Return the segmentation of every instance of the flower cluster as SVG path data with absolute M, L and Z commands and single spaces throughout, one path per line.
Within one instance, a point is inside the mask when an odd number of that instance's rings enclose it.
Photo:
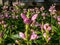
M 34 40 L 39 38 L 40 37 L 36 34 L 35 33 L 34 31 L 33 31 L 30 37 L 30 40 Z M 19 31 L 19 36 L 23 39 L 25 40 L 26 39 L 26 35 L 24 33 L 20 32 Z
M 25 4 L 26 3 L 17 2 L 12 4 L 14 5 L 10 7 L 6 5 L 5 4 L 2 8 L 1 6 L 2 10 L 0 12 L 0 45 L 17 45 L 15 44 L 20 45 L 54 45 L 52 44 L 56 43 L 56 45 L 58 45 L 58 43 L 60 43 L 60 40 L 59 42 L 60 39 L 59 40 L 60 37 L 60 16 L 56 14 L 58 13 L 57 12 L 55 8 L 55 5 L 50 6 L 50 7 L 47 11 L 44 6 L 41 6 L 39 9 L 38 7 L 30 8 L 24 8 L 26 7 Z M 56 41 L 59 41 L 57 44 Z

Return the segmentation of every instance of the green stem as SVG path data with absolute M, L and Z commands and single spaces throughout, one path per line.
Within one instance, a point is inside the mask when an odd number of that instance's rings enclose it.
M 35 44 L 38 45 L 36 42 L 36 40 L 34 40 Z
M 30 29 L 30 25 L 28 24 L 26 24 L 26 32 L 25 33 L 26 37 L 27 45 L 29 45 L 29 34 L 28 34 Z M 30 15 L 29 17 L 30 13 L 30 10 L 28 8 L 27 17 L 28 18 L 30 18 Z
M 0 38 L 0 45 L 4 45 L 4 43 L 3 38 Z
M 27 45 L 29 45 L 29 35 L 30 25 L 28 24 L 26 24 L 25 28 L 26 26 L 26 32 L 25 33 L 26 37 Z M 30 15 L 29 17 L 30 13 L 30 10 L 28 8 L 27 17 L 28 18 L 30 18 Z
M 30 41 L 28 39 L 29 35 L 28 37 L 29 28 L 29 24 L 26 24 L 26 32 L 25 33 L 26 37 L 27 45 L 29 45 L 28 41 Z
M 46 42 L 48 43 L 49 32 L 50 31 L 46 30 Z
M 42 28 L 41 33 L 42 31 L 42 37 L 44 32 L 43 27 L 43 19 L 42 22 Z M 42 39 L 43 40 L 44 40 L 43 36 Z

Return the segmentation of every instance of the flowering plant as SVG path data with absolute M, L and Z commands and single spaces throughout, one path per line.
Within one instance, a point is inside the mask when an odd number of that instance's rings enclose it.
M 27 8 L 29 9 L 24 8 L 22 9 L 18 6 L 20 5 L 14 4 L 13 6 L 8 8 L 8 6 L 4 6 L 2 7 L 2 11 L 0 13 L 0 45 L 59 45 L 60 43 L 60 16 L 56 14 L 58 13 L 57 12 L 55 8 L 55 5 L 50 6 L 49 10 L 47 10 L 43 7 L 45 6 L 41 6 L 40 8 L 34 7 L 36 8 L 29 8 L 31 9 Z

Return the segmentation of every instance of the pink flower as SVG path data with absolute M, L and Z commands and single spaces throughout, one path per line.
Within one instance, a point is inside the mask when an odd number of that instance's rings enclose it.
M 42 6 L 40 9 L 40 11 L 42 11 L 46 9 Z
M 6 22 L 3 20 L 2 19 L 1 24 L 4 24 Z
M 34 20 L 31 24 L 31 26 L 37 26 L 35 27 L 40 26 L 40 24 Z
M 46 14 L 44 13 L 42 13 L 42 16 L 46 16 Z
M 31 19 L 32 21 L 36 19 L 38 16 L 38 14 L 34 14 Z
M 42 31 L 43 29 L 43 25 L 40 24 L 40 27 Z
M 15 18 L 18 19 L 18 15 L 16 15 Z
M 12 18 L 15 19 L 15 15 L 12 15 Z
M 0 19 L 4 19 L 4 15 L 0 15 Z
M 3 10 L 7 10 L 8 8 L 8 6 L 3 6 Z
M 45 32 L 43 35 L 43 36 L 45 39 L 47 35 L 46 34 Z M 49 42 L 51 38 L 50 37 L 46 38 L 48 39 Z
M 24 14 L 26 14 L 27 13 L 27 9 L 23 9 Z
M 49 8 L 49 12 L 52 14 L 55 14 L 56 13 L 55 6 L 53 5 Z
M 60 21 L 60 16 L 59 17 L 58 15 L 57 20 Z
M 13 5 L 14 6 L 18 5 L 18 2 L 14 2 Z
M 35 24 L 36 27 L 41 25 L 37 22 Z
M 30 40 L 34 40 L 39 38 L 39 36 L 33 32 L 30 38 Z
M 7 26 L 7 24 L 2 25 L 4 26 L 5 29 Z
M 55 15 L 52 17 L 55 19 L 58 17 Z
M 60 24 L 60 22 L 57 23 Z
M 50 32 L 51 28 L 51 25 L 50 27 L 48 23 L 46 24 L 44 24 L 44 30 L 49 30 Z
M 52 39 L 49 37 L 48 40 L 49 41 Z
M 27 18 L 25 18 L 24 21 L 25 24 L 30 24 L 31 22 L 31 20 Z
M 27 18 L 26 15 L 22 13 L 21 16 L 23 20 L 26 18 Z
M 40 37 L 36 34 L 35 34 L 34 30 L 30 30 L 32 31 L 32 36 L 31 34 L 30 40 L 34 40 L 39 38 Z
M 35 10 L 31 9 L 29 10 L 32 12 Z
M 19 36 L 23 39 L 27 38 L 26 37 L 24 33 L 20 32 L 19 31 Z
M 45 34 L 44 32 L 43 37 L 46 38 L 46 33 Z

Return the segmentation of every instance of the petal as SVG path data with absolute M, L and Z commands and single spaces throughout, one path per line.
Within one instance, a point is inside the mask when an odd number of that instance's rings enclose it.
M 22 13 L 21 15 L 22 19 L 28 18 L 26 16 L 26 15 Z
M 31 19 L 32 21 L 36 19 L 38 16 L 38 14 L 34 14 L 36 15 L 33 15 Z
M 25 34 L 21 32 L 20 31 L 19 36 L 23 39 L 25 39 Z
M 31 22 L 31 20 L 27 18 L 25 18 L 24 21 L 25 24 L 30 24 Z

